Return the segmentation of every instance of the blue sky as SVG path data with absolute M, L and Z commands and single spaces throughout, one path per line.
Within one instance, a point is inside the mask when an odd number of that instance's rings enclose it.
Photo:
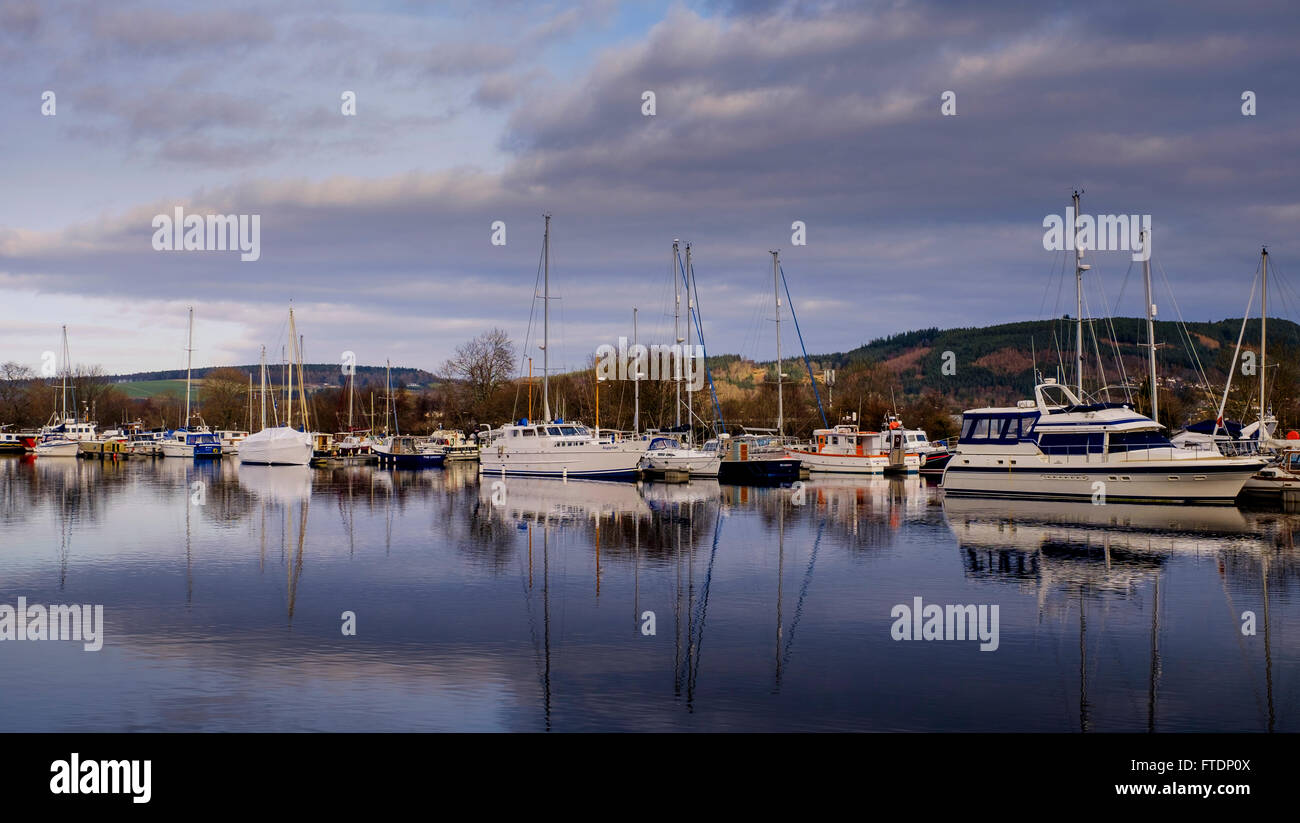
M 810 351 L 846 350 L 875 337 L 918 327 L 977 325 L 1058 315 L 1053 277 L 1063 258 L 1042 248 L 1042 218 L 1065 210 L 1072 188 L 1085 188 L 1084 212 L 1152 214 L 1157 259 L 1187 320 L 1241 315 L 1262 243 L 1285 280 L 1296 243 L 1297 16 L 1268 4 L 946 3 L 269 3 L 210 10 L 208 4 L 0 2 L 0 287 L 9 310 L 0 331 L 0 359 L 37 365 L 68 324 L 73 360 L 120 372 L 182 366 L 187 305 L 196 307 L 196 364 L 252 363 L 261 345 L 278 352 L 291 299 L 312 361 L 355 350 L 360 363 L 438 367 L 457 344 L 495 325 L 524 340 L 545 211 L 553 213 L 554 365 L 571 368 L 630 328 L 633 305 L 640 309 L 642 339 L 670 342 L 669 248 L 673 237 L 693 242 L 710 351 L 772 357 L 769 248 L 780 247 Z M 154 252 L 151 219 L 180 205 L 188 212 L 262 215 L 261 260 L 248 263 L 227 252 Z M 1143 311 L 1127 253 L 1096 252 L 1089 284 L 1094 311 L 1119 299 L 1118 314 Z M 791 246 L 791 221 L 808 224 L 808 245 Z M 490 245 L 492 221 L 506 221 L 507 245 Z M 357 93 L 357 116 L 340 114 L 342 91 Z M 943 91 L 957 92 L 957 116 L 940 114 Z M 641 93 L 656 91 L 656 116 L 641 116 Z M 1256 92 L 1257 115 L 1241 115 L 1242 91 Z M 57 114 L 41 115 L 44 90 L 56 92 Z M 1176 316 L 1163 296 L 1161 319 Z

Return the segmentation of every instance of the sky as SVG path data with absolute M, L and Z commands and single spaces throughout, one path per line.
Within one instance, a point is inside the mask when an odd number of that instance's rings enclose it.
M 1064 212 L 1077 188 L 1086 214 L 1150 214 L 1160 319 L 1213 320 L 1243 315 L 1263 244 L 1270 247 L 1270 314 L 1295 320 L 1300 301 L 1287 283 L 1297 258 L 1300 14 L 1274 3 L 988 2 L 445 2 L 117 3 L 0 1 L 0 358 L 39 367 L 67 324 L 72 361 L 118 372 L 184 368 L 188 307 L 193 306 L 195 366 L 255 363 L 264 344 L 278 361 L 292 304 L 308 362 L 333 362 L 350 350 L 358 363 L 438 369 L 459 344 L 494 327 L 504 328 L 542 366 L 533 313 L 544 213 L 551 213 L 552 369 L 579 368 L 599 346 L 632 334 L 634 307 L 640 342 L 673 342 L 671 241 L 691 242 L 708 350 L 770 360 L 775 354 L 770 253 L 778 249 L 808 351 L 840 352 L 899 331 L 1040 319 L 1074 312 L 1064 253 L 1044 249 L 1044 218 Z M 237 251 L 156 251 L 154 218 L 181 207 L 186 214 L 260 215 L 260 258 L 244 262 Z M 1142 315 L 1140 267 L 1125 250 L 1088 253 L 1089 314 Z M 783 351 L 798 351 L 793 324 L 782 323 Z M 505 245 L 492 244 L 494 222 L 505 223 Z M 344 92 L 355 93 L 355 115 L 344 114 Z M 644 114 L 644 92 L 654 92 L 655 114 Z M 1243 114 L 1245 91 L 1253 92 L 1254 114 Z

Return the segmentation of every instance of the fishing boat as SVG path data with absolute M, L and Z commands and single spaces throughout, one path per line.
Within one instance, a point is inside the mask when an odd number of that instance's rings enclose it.
M 240 464 L 265 465 L 309 465 L 313 455 L 313 438 L 308 431 L 308 414 L 302 370 L 301 353 L 293 311 L 289 311 L 289 331 L 301 396 L 300 420 L 303 431 L 293 428 L 294 406 L 294 379 L 292 375 L 287 381 L 287 416 L 284 425 L 267 426 L 266 381 L 266 366 L 265 347 L 262 348 L 260 365 L 261 385 L 261 430 L 251 434 L 240 443 L 238 456 Z
M 889 454 L 885 451 L 882 433 L 875 431 L 860 431 L 854 425 L 841 424 L 829 429 L 814 429 L 812 443 L 786 447 L 786 453 L 791 457 L 799 460 L 812 472 L 859 474 L 884 474 L 889 467 Z
M 533 421 L 525 417 L 492 430 L 480 455 L 479 468 L 480 474 L 495 476 L 540 476 L 624 480 L 634 480 L 639 475 L 639 463 L 649 442 L 637 440 L 639 447 L 609 442 L 583 424 L 552 417 L 549 401 L 549 259 L 550 215 L 546 214 L 543 242 L 543 421 Z

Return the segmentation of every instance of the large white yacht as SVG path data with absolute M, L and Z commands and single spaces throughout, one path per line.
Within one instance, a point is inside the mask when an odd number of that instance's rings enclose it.
M 535 421 L 524 418 L 479 435 L 480 442 L 487 441 L 480 453 L 479 470 L 481 475 L 503 477 L 512 475 L 629 480 L 638 477 L 640 462 L 650 441 L 644 440 L 614 441 L 600 436 L 599 430 L 594 432 L 581 423 L 552 419 L 549 398 L 549 239 L 550 215 L 546 214 L 543 244 L 543 384 L 542 391 L 543 421 Z
M 514 475 L 574 478 L 635 479 L 644 450 L 630 450 L 619 444 L 599 437 L 581 423 L 557 421 L 543 424 L 523 419 L 493 430 L 480 454 L 480 473 L 486 476 L 505 476 Z
M 1246 482 L 1265 462 L 1255 457 L 1232 457 L 1174 446 L 1160 431 L 1163 426 L 1120 403 L 1083 403 L 1070 389 L 1049 378 L 1035 387 L 1035 400 L 1020 401 L 1017 406 L 974 409 L 964 413 L 956 452 L 946 467 L 942 483 L 946 494 L 1046 499 L 1203 504 L 1232 504 Z

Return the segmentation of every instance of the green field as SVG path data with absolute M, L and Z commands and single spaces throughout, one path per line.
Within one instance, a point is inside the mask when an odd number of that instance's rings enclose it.
M 172 395 L 183 399 L 185 392 L 186 380 L 164 380 L 142 381 L 114 384 L 114 387 L 132 399 L 143 399 L 161 395 Z M 191 387 L 191 397 L 197 397 L 202 381 L 194 380 Z

